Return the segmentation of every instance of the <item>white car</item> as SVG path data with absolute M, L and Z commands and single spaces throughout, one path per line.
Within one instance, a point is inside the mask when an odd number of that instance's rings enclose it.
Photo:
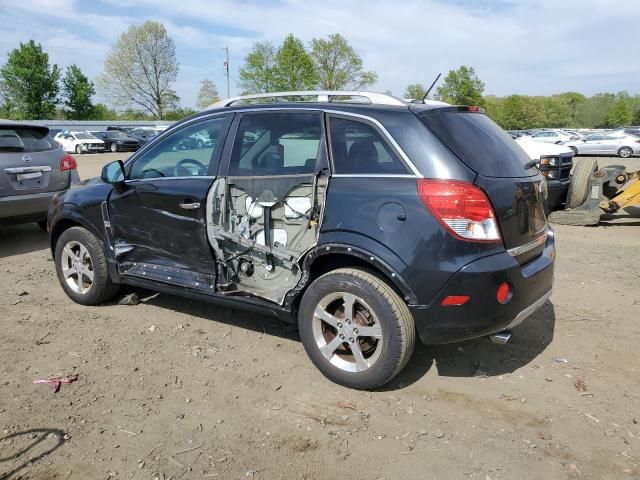
M 55 136 L 54 140 L 61 145 L 66 152 L 72 152 L 77 154 L 88 153 L 101 153 L 105 151 L 105 142 L 97 138 L 85 131 L 62 131 Z
M 534 133 L 530 137 L 531 139 L 538 142 L 557 144 L 568 141 L 572 140 L 571 136 L 564 132 L 556 130 L 545 130 Z
M 581 140 L 573 141 L 562 144 L 572 149 L 575 155 L 616 155 L 622 158 L 628 158 L 634 155 L 640 155 L 640 138 L 633 135 L 617 135 L 610 133 L 605 134 L 595 134 L 589 135 Z

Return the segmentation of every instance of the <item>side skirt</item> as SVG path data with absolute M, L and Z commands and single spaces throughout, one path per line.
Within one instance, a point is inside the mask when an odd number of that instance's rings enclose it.
M 159 292 L 199 301 L 216 304 L 234 309 L 250 311 L 261 314 L 273 316 L 283 321 L 290 323 L 297 323 L 297 318 L 290 310 L 278 306 L 271 302 L 252 297 L 234 297 L 224 296 L 214 293 L 205 293 L 188 288 L 175 285 L 171 285 L 129 276 L 123 276 L 121 280 L 126 284 Z

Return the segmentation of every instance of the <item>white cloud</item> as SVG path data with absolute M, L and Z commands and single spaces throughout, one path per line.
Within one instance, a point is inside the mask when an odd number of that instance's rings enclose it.
M 640 2 L 617 0 L 602 1 L 566 0 L 456 0 L 360 1 L 328 0 L 321 2 L 285 0 L 270 4 L 256 1 L 238 2 L 227 0 L 106 0 L 114 15 L 97 14 L 86 2 L 81 4 L 88 14 L 76 15 L 80 4 L 73 0 L 34 0 L 5 10 L 0 16 L 3 26 L 2 49 L 7 43 L 27 39 L 35 30 L 44 47 L 74 45 L 74 56 L 81 57 L 80 48 L 94 48 L 90 71 L 99 71 L 109 45 L 128 25 L 149 19 L 162 20 L 176 42 L 182 71 L 176 88 L 186 104 L 193 104 L 200 80 L 206 76 L 213 78 L 223 92 L 221 69 L 223 46 L 230 45 L 234 71 L 254 42 L 260 40 L 280 41 L 289 32 L 306 41 L 335 32 L 343 34 L 363 57 L 366 67 L 379 73 L 378 90 L 390 89 L 400 96 L 407 84 L 418 82 L 428 84 L 439 71 L 443 73 L 462 64 L 472 65 L 486 85 L 486 92 L 501 95 L 516 93 L 543 95 L 570 90 L 591 94 L 601 91 L 627 90 L 633 93 L 640 92 L 640 69 L 633 55 L 637 49 L 636 24 L 640 14 Z M 88 22 L 95 27 L 91 36 L 79 34 L 74 27 Z M 15 18 L 29 19 L 35 26 L 25 31 L 15 27 Z M 58 53 L 49 52 L 64 65 L 72 62 L 61 48 Z M 140 16 L 116 15 L 129 9 L 121 7 L 132 7 L 132 11 L 147 13 Z M 54 29 L 51 19 L 59 21 Z

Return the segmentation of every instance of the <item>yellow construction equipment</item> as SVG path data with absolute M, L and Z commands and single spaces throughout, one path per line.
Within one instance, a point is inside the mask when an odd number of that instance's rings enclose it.
M 551 222 L 570 225 L 594 225 L 599 223 L 602 215 L 613 214 L 626 207 L 635 206 L 640 206 L 640 170 L 633 172 L 626 171 L 625 167 L 617 165 L 609 166 L 598 169 L 596 159 L 581 159 L 576 163 L 567 196 L 566 210 L 554 212 L 548 217 Z

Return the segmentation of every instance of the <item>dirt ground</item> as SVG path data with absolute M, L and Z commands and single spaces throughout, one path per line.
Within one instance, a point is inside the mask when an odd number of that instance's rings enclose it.
M 640 256 L 640 222 L 625 217 L 593 228 L 556 226 L 558 252 L 553 299 L 516 330 L 509 345 L 497 346 L 484 339 L 437 347 L 418 346 L 409 366 L 383 391 L 361 393 L 330 384 L 309 362 L 299 341 L 296 328 L 266 317 L 139 290 L 145 300 L 137 306 L 107 305 L 87 308 L 69 301 L 58 284 L 46 237 L 34 224 L 0 229 L 0 474 L 1 479 L 297 479 L 565 479 L 640 479 Z M 97 173 L 102 163 L 122 155 L 84 156 L 78 158 L 82 177 Z M 78 377 L 76 382 L 62 385 L 56 394 L 51 386 L 31 382 L 60 375 Z

